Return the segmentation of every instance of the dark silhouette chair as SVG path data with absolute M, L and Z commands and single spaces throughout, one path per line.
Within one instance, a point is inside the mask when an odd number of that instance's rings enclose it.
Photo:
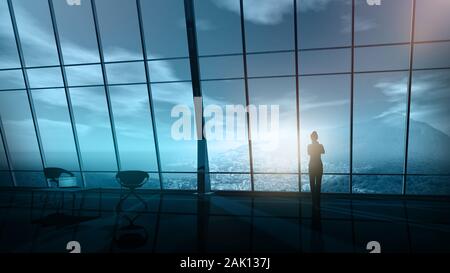
M 148 173 L 141 171 L 121 171 L 116 174 L 116 179 L 121 186 L 121 195 L 120 200 L 116 208 L 118 211 L 121 209 L 123 202 L 127 199 L 132 195 L 134 196 L 144 204 L 147 210 L 147 203 L 137 194 L 136 190 L 144 185 L 148 181 L 149 177 Z M 123 191 L 124 187 L 127 193 L 123 194 Z
M 56 184 L 57 187 L 60 187 L 60 178 L 65 174 L 70 175 L 68 176 L 72 177 L 76 176 L 73 173 L 61 168 L 57 168 L 51 167 L 49 168 L 45 168 L 44 171 L 45 179 L 46 177 L 47 181 L 50 181 Z M 72 187 L 76 187 L 78 186 L 74 186 Z

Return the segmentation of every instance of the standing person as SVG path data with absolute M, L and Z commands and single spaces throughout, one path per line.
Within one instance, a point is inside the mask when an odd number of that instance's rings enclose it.
M 308 145 L 308 155 L 310 156 L 309 167 L 310 186 L 312 198 L 313 206 L 316 208 L 320 208 L 320 200 L 321 184 L 323 172 L 323 164 L 321 159 L 321 155 L 325 153 L 323 145 L 318 142 L 318 135 L 316 131 L 312 131 L 311 138 L 312 143 Z

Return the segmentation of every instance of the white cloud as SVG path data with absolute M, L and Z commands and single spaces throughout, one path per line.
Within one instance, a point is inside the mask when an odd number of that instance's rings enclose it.
M 377 23 L 371 19 L 358 17 L 359 16 L 355 16 L 355 32 L 362 32 L 369 31 L 376 28 L 377 27 Z M 343 33 L 350 33 L 351 31 L 351 15 L 344 15 L 340 17 L 344 23 L 343 25 L 345 26 L 342 30 Z
M 411 119 L 424 122 L 433 127 L 445 133 L 450 134 L 450 124 L 444 120 L 450 115 L 450 110 L 447 105 L 450 101 L 450 95 L 446 95 L 450 84 L 450 78 L 446 72 L 441 73 L 437 72 L 430 73 L 414 74 L 413 79 L 411 106 Z M 386 122 L 394 122 L 395 117 L 405 116 L 406 106 L 406 100 L 407 84 L 408 78 L 393 81 L 383 81 L 376 84 L 375 87 L 381 90 L 391 104 L 391 106 L 375 118 L 383 119 Z
M 345 99 L 341 100 L 325 101 L 319 102 L 307 101 L 302 103 L 301 108 L 301 110 L 305 111 L 313 109 L 327 107 L 340 106 L 349 104 L 349 100 L 348 99 Z
M 293 0 L 244 0 L 244 6 L 245 18 L 246 20 L 256 24 L 267 25 L 275 25 L 280 23 L 285 15 L 292 14 L 293 10 Z M 325 9 L 331 0 L 300 0 L 298 6 L 299 11 L 303 12 L 312 11 L 319 11 Z M 227 9 L 240 15 L 240 0 L 214 0 L 214 2 L 218 7 Z

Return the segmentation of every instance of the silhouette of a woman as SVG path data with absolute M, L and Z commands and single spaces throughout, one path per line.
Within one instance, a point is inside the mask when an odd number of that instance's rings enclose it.
M 318 135 L 315 130 L 311 135 L 312 143 L 308 145 L 308 155 L 310 156 L 309 167 L 310 186 L 312 198 L 313 203 L 314 207 L 319 208 L 320 206 L 320 200 L 321 184 L 323 172 L 323 164 L 321 158 L 321 154 L 324 154 L 325 152 L 323 145 L 318 142 Z

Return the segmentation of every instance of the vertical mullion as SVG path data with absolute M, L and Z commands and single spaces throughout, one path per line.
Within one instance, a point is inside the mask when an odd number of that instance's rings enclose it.
M 152 121 L 152 125 L 154 140 L 155 149 L 157 161 L 157 165 L 159 177 L 160 185 L 160 190 L 163 190 L 163 179 L 161 163 L 158 137 L 155 117 L 153 99 L 151 85 L 151 80 L 150 73 L 148 65 L 148 58 L 146 49 L 146 45 L 144 29 L 141 6 L 141 0 L 136 0 L 137 9 L 139 24 L 140 35 L 141 43 L 143 54 L 145 71 L 146 75 L 147 88 L 149 100 L 150 112 Z
M 204 114 L 203 100 L 201 86 L 199 60 L 198 55 L 197 38 L 194 5 L 193 0 L 184 0 L 185 17 L 189 54 L 189 58 L 191 69 L 192 88 L 194 101 L 195 119 L 197 127 L 197 133 L 202 132 L 198 135 L 197 146 L 197 175 L 198 179 L 197 186 L 197 191 L 201 194 L 209 192 L 211 190 L 209 176 L 209 166 L 207 145 L 207 141 L 203 135 L 203 130 L 205 122 L 203 112 Z
M 121 164 L 115 127 L 114 117 L 111 104 L 110 92 L 109 91 L 108 80 L 106 72 L 105 60 L 104 59 L 103 49 L 98 20 L 97 11 L 96 7 L 95 0 L 91 0 L 91 5 L 93 14 L 93 18 L 96 35 L 99 54 L 102 71 L 103 80 L 104 80 L 105 93 L 107 104 L 110 122 L 113 141 L 116 158 L 117 167 L 119 172 L 121 169 Z
M 350 167 L 349 188 L 349 193 L 352 194 L 353 192 L 353 125 L 354 117 L 353 119 L 354 107 L 354 67 L 355 59 L 354 55 L 355 47 L 355 0 L 352 0 L 352 7 L 351 36 L 351 63 L 350 96 L 350 152 L 350 159 L 349 157 L 350 164 L 349 169 Z
M 13 29 L 17 48 L 21 66 L 22 73 L 24 78 L 24 82 L 28 99 L 31 114 L 37 140 L 41 161 L 42 167 L 45 168 L 46 166 L 45 153 L 44 155 L 43 149 L 42 140 L 41 142 L 39 127 L 37 121 L 33 100 L 32 93 L 30 88 L 29 81 L 26 69 L 26 66 L 19 34 L 13 5 L 11 0 L 7 0 Z M 50 187 L 48 180 L 47 182 L 47 186 Z
M 248 136 L 249 154 L 249 162 L 251 182 L 251 191 L 254 191 L 254 175 L 253 160 L 252 137 L 249 108 L 250 103 L 249 94 L 248 80 L 247 63 L 247 59 L 245 29 L 245 20 L 244 13 L 243 0 L 239 0 L 240 2 L 240 9 L 241 31 L 242 43 L 243 57 L 244 79 L 245 88 L 246 108 L 247 132 Z
M 79 142 L 74 114 L 67 80 L 66 71 L 64 65 L 64 60 L 60 40 L 56 19 L 55 14 L 54 8 L 52 0 L 48 0 L 53 29 L 56 44 L 60 66 L 61 71 L 63 80 L 65 93 L 72 130 L 75 145 L 79 167 L 83 187 L 87 187 L 86 186 L 83 170 L 84 170 L 81 156 L 81 152 Z
M 296 115 L 297 137 L 297 149 L 298 171 L 298 182 L 299 192 L 302 192 L 301 181 L 301 163 L 300 134 L 300 102 L 299 77 L 299 73 L 298 50 L 298 28 L 297 23 L 298 19 L 297 10 L 297 0 L 293 0 L 294 8 L 294 26 L 295 48 L 295 66 L 296 88 Z
M 409 141 L 410 121 L 411 99 L 413 71 L 414 46 L 415 36 L 414 38 L 415 28 L 415 16 L 416 0 L 412 0 L 412 11 L 411 20 L 410 49 L 409 72 L 407 98 L 406 124 L 405 141 L 405 156 L 404 161 L 402 193 L 404 195 L 406 195 L 407 177 L 408 159 Z
M 10 159 L 11 159 L 6 137 L 5 131 L 3 125 L 2 119 L 0 115 L 0 137 L 1 137 L 5 153 L 5 155 L 9 172 L 11 177 L 11 181 L 13 182 L 13 186 L 16 187 L 17 187 L 17 185 L 15 177 L 13 173 L 12 167 Z

